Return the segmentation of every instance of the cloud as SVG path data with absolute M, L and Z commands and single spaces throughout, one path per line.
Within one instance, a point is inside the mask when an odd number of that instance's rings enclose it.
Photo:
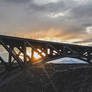
M 55 18 L 66 16 L 67 12 L 67 11 L 63 12 L 53 13 L 48 14 L 48 17 Z
M 80 41 L 73 42 L 75 43 L 73 44 L 78 44 L 83 45 L 92 46 L 92 38 L 88 39 L 87 39 Z
M 92 39 L 86 39 L 86 40 L 75 42 L 78 43 L 87 43 L 91 42 L 92 44 Z
M 23 3 L 31 1 L 29 0 L 4 0 L 5 2 L 12 3 Z
M 50 3 L 56 3 L 60 1 L 61 0 L 34 0 L 34 4 L 35 3 L 39 5 L 42 5 Z
M 86 28 L 86 32 L 89 34 L 91 34 L 92 32 L 92 26 L 90 26 Z
M 80 0 L 82 1 L 76 0 L 0 0 L 0 34 L 8 34 L 25 33 L 34 32 L 34 34 L 39 34 L 40 29 L 43 33 L 47 30 L 49 30 L 53 28 L 54 30 L 57 29 L 59 29 L 56 31 L 60 31 L 60 35 L 66 35 L 66 38 L 78 38 L 78 39 L 82 37 L 82 39 L 89 38 L 91 38 L 91 36 L 87 36 L 87 28 L 92 26 L 92 6 L 92 1 L 90 0 Z M 54 34 L 54 31 L 53 32 Z

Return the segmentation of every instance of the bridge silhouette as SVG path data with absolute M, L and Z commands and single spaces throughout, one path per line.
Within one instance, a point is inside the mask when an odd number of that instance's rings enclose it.
M 78 82 L 81 83 L 80 81 L 85 79 L 85 80 L 90 78 L 91 80 L 91 72 L 92 66 L 91 68 L 92 60 L 92 47 L 88 46 L 84 46 L 78 45 L 69 44 L 53 42 L 36 40 L 23 38 L 14 37 L 8 36 L 0 35 L 0 45 L 8 52 L 6 53 L 8 56 L 8 60 L 5 60 L 5 56 L 0 56 L 0 86 L 1 90 L 5 84 L 8 84 L 11 80 L 18 79 L 18 76 L 25 75 L 30 79 L 32 78 L 33 82 L 36 80 L 37 80 L 35 85 L 38 85 L 42 83 L 47 83 L 47 79 L 49 81 L 47 87 L 49 86 L 55 88 L 51 85 L 55 83 L 51 80 L 54 80 L 57 84 L 56 83 L 57 88 L 61 90 L 61 88 L 64 89 L 61 86 L 62 83 L 63 86 L 63 81 L 65 81 L 65 88 L 66 86 L 71 88 L 72 87 L 70 83 L 75 84 Z M 90 64 L 84 65 L 73 65 L 75 66 L 69 65 L 54 65 L 56 66 L 49 65 L 44 65 L 49 61 L 57 59 L 62 58 L 63 58 L 66 57 L 67 57 L 79 59 L 89 63 Z M 41 64 L 46 66 L 45 67 L 46 69 L 44 72 L 43 66 L 41 70 L 39 67 L 34 67 L 34 65 L 38 65 Z M 44 79 L 41 74 L 42 72 L 46 79 L 46 82 Z M 28 67 L 30 68 L 26 70 L 25 67 L 29 66 L 29 65 L 33 67 Z M 4 70 L 2 69 L 2 65 L 4 66 Z M 82 87 L 80 83 L 78 86 Z M 77 76 L 79 80 L 76 80 Z M 83 78 L 84 79 L 81 79 L 81 75 Z M 21 79 L 22 84 L 24 83 Z M 36 56 L 35 58 L 35 54 L 39 56 Z M 67 89 L 64 90 L 68 90 L 70 92 L 67 87 Z M 24 69 L 23 71 L 20 69 Z M 37 82 L 39 79 L 39 83 Z M 68 83 L 68 80 L 69 81 L 71 82 Z M 64 73 L 62 72 L 67 71 Z M 24 79 L 26 78 L 24 77 L 23 77 Z M 26 86 L 22 87 L 25 88 L 25 87 Z M 33 89 L 35 89 L 34 86 Z M 38 89 L 40 88 L 41 89 L 39 86 Z M 85 84 L 86 86 L 86 81 Z M 9 88 L 11 89 L 10 86 Z M 54 72 L 53 70 L 54 68 Z M 29 74 L 28 72 L 29 70 Z M 39 71 L 39 75 L 38 73 Z M 71 75 L 72 73 L 72 77 Z M 89 83 L 88 81 L 87 83 Z M 20 89 L 22 89 L 21 87 Z M 38 90 L 36 91 L 38 92 Z M 57 92 L 56 90 L 55 92 Z M 82 71 L 84 72 L 81 72 Z M 32 76 L 33 75 L 35 76 Z M 38 78 L 35 78 L 36 77 Z M 20 79 L 19 80 L 20 82 Z M 84 86 L 84 83 L 83 84 Z
M 88 46 L 84 46 L 78 45 L 68 44 L 55 42 L 43 41 L 30 39 L 22 38 L 8 36 L 0 35 L 0 45 L 2 45 L 8 53 L 7 52 L 8 56 L 8 61 L 4 61 L 3 57 L 0 56 L 0 60 L 2 64 L 3 63 L 7 69 L 11 67 L 12 67 L 12 62 L 13 64 L 16 60 L 17 64 L 21 67 L 22 67 L 26 66 L 24 65 L 30 62 L 31 66 L 33 64 L 35 64 L 39 63 L 38 61 L 41 61 L 39 62 L 41 63 L 45 63 L 49 61 L 49 60 L 53 60 L 65 57 L 75 58 L 86 61 L 87 62 L 90 64 L 92 63 L 92 47 Z M 35 52 L 40 56 L 39 60 L 37 60 L 34 59 L 34 52 Z M 31 52 L 31 58 L 27 53 L 27 48 L 30 49 L 31 49 L 29 55 Z M 22 55 L 22 58 L 20 58 L 20 55 Z

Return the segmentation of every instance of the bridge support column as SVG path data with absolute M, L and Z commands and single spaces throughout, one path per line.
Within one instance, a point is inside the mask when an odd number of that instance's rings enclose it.
M 26 48 L 27 47 L 23 46 L 23 50 L 24 58 L 24 62 L 25 64 L 27 60 L 26 57 Z
M 12 62 L 12 56 L 11 52 L 7 52 L 9 53 L 9 57 L 8 60 L 10 66 Z M 12 51 L 13 51 L 13 47 L 10 47 Z

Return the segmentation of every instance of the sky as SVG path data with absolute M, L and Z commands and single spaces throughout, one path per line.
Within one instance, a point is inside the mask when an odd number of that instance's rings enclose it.
M 3 35 L 8 35 L 12 36 L 29 38 L 36 39 L 41 39 L 65 42 L 79 44 L 87 45 L 91 45 L 92 47 L 92 0 L 0 0 L 0 34 Z

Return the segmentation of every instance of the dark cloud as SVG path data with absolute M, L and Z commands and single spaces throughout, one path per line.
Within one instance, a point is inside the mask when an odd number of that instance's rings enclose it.
M 92 13 L 91 10 L 92 12 L 92 3 L 87 3 L 83 5 L 81 5 L 72 9 L 73 15 L 77 18 L 83 18 L 87 17 L 87 18 L 91 17 Z
M 71 35 L 72 34 L 76 36 L 77 35 L 87 35 L 86 32 L 86 27 L 92 26 L 92 2 L 91 0 L 87 0 L 87 3 L 85 0 L 81 0 L 85 2 L 82 2 L 78 0 L 62 0 L 58 2 L 54 3 L 52 2 L 44 4 L 40 4 L 39 0 L 38 3 L 35 3 L 34 0 L 2 0 L 3 4 L 2 5 L 0 0 L 0 25 L 1 23 L 0 29 L 3 30 L 4 30 L 4 35 L 8 28 L 8 33 L 10 32 L 14 33 L 15 31 L 20 32 L 24 32 L 25 30 L 29 32 L 34 30 L 36 31 L 41 30 L 45 31 L 51 29 L 51 28 L 56 29 L 58 28 L 61 32 L 67 35 Z M 63 16 L 58 16 L 60 13 L 65 15 Z M 11 30 L 15 27 L 14 31 Z M 55 15 L 58 17 L 53 17 Z
M 85 4 L 80 5 L 74 8 L 73 7 L 71 11 L 72 15 L 72 17 L 71 15 L 72 19 L 73 19 L 78 22 L 81 26 L 81 27 L 85 27 L 92 26 L 92 2 L 88 1 L 90 2 L 88 2 Z
M 40 12 L 41 14 L 46 13 L 47 13 L 47 14 L 51 12 L 55 13 L 63 11 L 67 10 L 66 9 L 65 5 L 63 1 L 61 2 L 54 3 L 50 3 L 43 5 L 45 4 L 41 5 L 37 4 L 32 1 L 29 3 L 28 10 L 30 10 L 28 11 L 33 10 L 33 12 Z
M 60 12 L 64 12 L 70 10 L 69 15 L 70 13 L 70 16 L 66 15 L 63 17 L 56 18 L 56 19 L 53 18 L 49 19 L 51 18 L 46 18 L 47 21 L 48 19 L 48 24 L 55 26 L 55 25 L 61 28 L 61 27 L 66 26 L 68 31 L 66 32 L 70 31 L 68 32 L 72 31 L 71 32 L 81 33 L 85 31 L 85 25 L 90 23 L 88 22 L 90 21 L 85 20 L 88 18 L 86 18 L 87 16 L 86 12 L 84 12 L 89 10 L 89 14 L 88 15 L 91 15 L 90 12 L 91 9 L 90 9 L 84 10 L 86 9 L 82 7 L 85 7 L 85 5 L 83 6 L 84 5 L 80 6 L 78 5 L 77 7 L 76 3 L 72 0 L 66 1 L 67 0 L 63 1 L 63 0 L 62 1 L 55 3 L 49 3 L 45 5 L 38 5 L 34 3 L 31 3 L 29 6 L 29 11 L 33 11 L 31 12 L 37 14 L 38 18 L 44 15 L 44 14 L 48 14 L 52 13 L 56 14 Z M 44 21 L 46 20 L 44 19 L 39 19 Z M 83 18 L 84 16 L 84 20 Z M 91 26 L 91 23 L 90 24 Z
M 14 3 L 23 3 L 31 1 L 29 0 L 4 0 L 5 2 Z

